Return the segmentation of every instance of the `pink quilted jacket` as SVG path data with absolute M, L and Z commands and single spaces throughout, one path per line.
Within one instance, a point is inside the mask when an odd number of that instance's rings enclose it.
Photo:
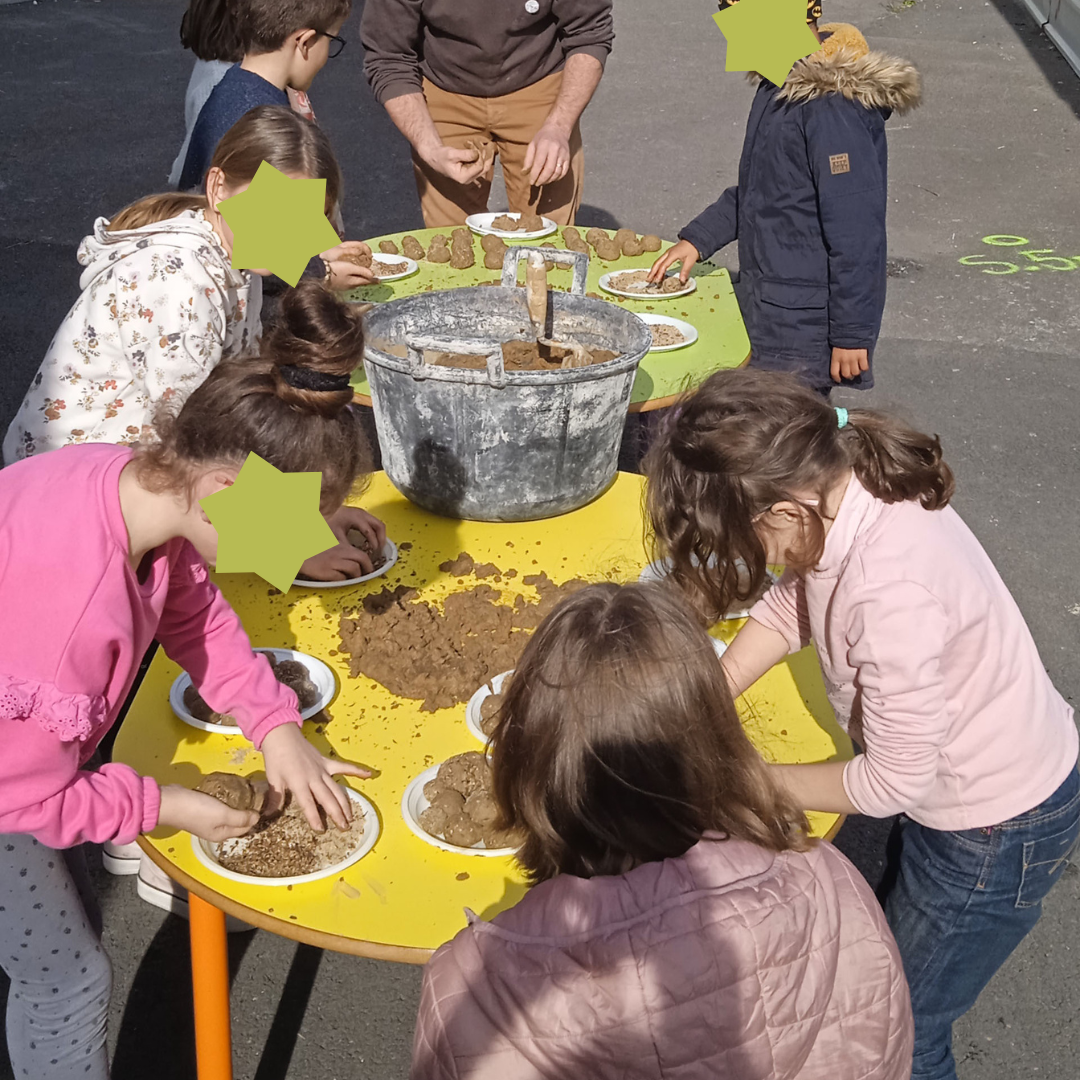
M 488 923 L 476 919 L 433 956 L 425 971 L 411 1073 L 413 1080 L 627 1079 L 708 1080 L 909 1080 L 914 1035 L 908 992 L 895 944 L 869 886 L 842 854 L 825 842 L 810 852 L 777 855 L 742 841 L 705 838 L 682 858 L 646 864 L 621 877 L 559 877 L 534 887 L 517 905 Z

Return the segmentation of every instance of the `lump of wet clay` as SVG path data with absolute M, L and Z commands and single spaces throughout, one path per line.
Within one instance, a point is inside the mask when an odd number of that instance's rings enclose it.
M 415 261 L 422 261 L 425 257 L 425 250 L 418 240 L 413 235 L 406 235 L 402 241 L 402 253 L 407 257 Z
M 492 235 L 484 235 L 482 239 L 482 246 L 485 252 L 484 265 L 486 269 L 502 269 L 508 247 L 500 237 Z
M 373 572 L 382 568 L 388 562 L 384 551 L 377 552 L 373 551 L 372 546 L 366 535 L 358 529 L 350 528 L 346 533 L 346 538 L 349 544 L 367 554 L 372 562 Z
M 498 809 L 493 797 L 487 789 L 482 789 L 473 792 L 463 803 L 463 812 L 481 829 L 494 825 L 499 817 Z
M 361 268 L 370 268 L 372 265 L 372 257 L 370 252 L 347 252 L 337 256 L 343 261 L 349 262 Z
M 490 736 L 494 731 L 498 723 L 500 710 L 504 695 L 500 694 L 491 694 L 482 699 L 479 709 L 481 719 L 479 727 L 485 736 Z
M 211 709 L 201 696 L 192 683 L 186 687 L 183 694 L 183 704 L 193 718 L 205 723 L 236 727 L 237 723 L 235 719 L 231 714 L 219 713 Z
M 521 213 L 517 228 L 521 231 L 541 231 L 544 227 L 542 216 L 532 210 Z
M 516 846 L 521 838 L 498 828 L 500 816 L 493 794 L 492 774 L 488 760 L 479 752 L 467 752 L 448 759 L 440 765 L 436 777 L 425 785 L 424 793 L 430 804 L 418 817 L 421 828 L 453 845 L 468 848 L 483 842 L 489 848 Z
M 519 231 L 521 227 L 518 219 L 512 217 L 507 214 L 502 214 L 495 217 L 491 223 L 491 228 L 506 232 Z
M 457 269 L 469 269 L 475 264 L 475 256 L 473 244 L 471 237 L 467 230 L 455 230 L 451 245 L 450 260 L 451 266 Z
M 400 250 L 397 244 L 391 240 L 384 240 L 379 243 L 379 251 L 385 254 L 396 255 L 400 254 Z
M 595 253 L 602 261 L 609 262 L 618 260 L 621 256 L 622 252 L 620 244 L 613 239 L 606 238 L 596 242 L 594 246 Z
M 645 249 L 641 241 L 634 235 L 621 239 L 621 251 L 624 256 L 638 256 L 644 253 Z
M 275 676 L 278 681 L 292 689 L 298 698 L 299 709 L 303 711 L 317 704 L 321 696 L 319 689 L 311 679 L 307 667 L 301 662 L 294 660 L 274 661 L 271 655 L 267 654 L 271 661 Z
M 588 244 L 582 238 L 579 232 L 576 228 L 570 226 L 563 229 L 563 242 L 566 249 L 581 253 L 590 254 L 590 249 Z
M 464 145 L 465 149 L 473 150 L 476 155 L 473 159 L 473 163 L 483 162 L 485 173 L 494 160 L 495 152 L 494 143 L 490 140 L 478 137 L 466 139 Z
M 632 230 L 625 228 L 619 228 L 615 233 L 613 237 L 614 240 L 621 245 L 626 240 L 637 240 L 637 234 Z
M 647 234 L 642 237 L 642 243 L 644 251 L 651 253 L 660 251 L 662 244 L 661 238 L 654 234 Z
M 270 787 L 266 782 L 252 782 L 247 777 L 219 772 L 212 772 L 203 778 L 196 790 L 212 796 L 231 808 L 238 810 L 252 810 L 262 813 Z
M 436 264 L 440 264 L 449 262 L 451 258 L 447 237 L 442 234 L 436 234 L 432 239 L 426 255 L 428 261 Z
M 585 238 L 588 243 L 594 246 L 600 241 L 610 239 L 607 233 L 599 228 L 594 227 L 587 230 Z

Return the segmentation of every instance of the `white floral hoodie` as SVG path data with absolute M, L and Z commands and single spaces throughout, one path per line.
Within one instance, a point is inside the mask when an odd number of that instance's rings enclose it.
M 186 211 L 176 217 L 133 230 L 107 233 L 108 220 L 101 218 L 80 245 L 77 258 L 85 269 L 80 280 L 81 294 L 51 342 L 45 358 L 7 432 L 2 451 L 5 464 L 71 443 L 97 442 L 130 444 L 145 433 L 158 401 L 187 397 L 220 361 L 256 348 L 260 334 L 261 278 L 231 268 L 229 257 L 201 211 Z

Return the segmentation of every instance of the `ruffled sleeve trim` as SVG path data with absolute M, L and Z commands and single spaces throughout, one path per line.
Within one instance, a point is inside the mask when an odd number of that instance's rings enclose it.
M 106 701 L 103 696 L 63 693 L 52 684 L 0 674 L 0 719 L 12 720 L 33 719 L 41 728 L 66 742 L 86 741 L 107 719 Z

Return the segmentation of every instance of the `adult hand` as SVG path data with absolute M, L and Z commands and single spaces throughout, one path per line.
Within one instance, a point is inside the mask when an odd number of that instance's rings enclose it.
M 474 149 L 457 149 L 441 143 L 429 145 L 424 151 L 418 151 L 422 159 L 434 170 L 462 185 L 474 183 L 484 172 L 486 167 L 484 157 Z
M 523 168 L 530 173 L 530 182 L 533 187 L 540 187 L 561 179 L 569 172 L 571 156 L 568 135 L 553 125 L 546 124 L 539 129 L 527 148 Z
M 300 573 L 307 578 L 319 581 L 344 580 L 373 572 L 374 566 L 370 555 L 349 542 L 348 532 L 353 529 L 358 530 L 366 539 L 372 551 L 381 552 L 385 546 L 386 530 L 382 521 L 358 507 L 343 506 L 327 519 L 328 523 L 339 542 L 336 546 L 308 559 L 303 563 Z
M 663 278 L 668 268 L 675 262 L 681 262 L 681 268 L 679 272 L 679 278 L 684 284 L 688 279 L 691 271 L 696 262 L 700 259 L 700 254 L 694 246 L 685 240 L 680 240 L 660 256 L 654 263 L 649 272 L 648 281 L 658 284 Z
M 305 738 L 299 726 L 293 723 L 286 723 L 272 729 L 265 737 L 261 748 L 272 795 L 281 796 L 289 790 L 303 811 L 311 828 L 319 832 L 324 831 L 318 808 L 323 808 L 331 820 L 341 829 L 345 829 L 352 817 L 352 803 L 344 789 L 332 779 L 336 775 L 350 775 L 368 779 L 372 773 L 358 765 L 322 756 Z
M 210 795 L 178 785 L 162 786 L 158 825 L 185 830 L 211 843 L 245 835 L 259 821 L 259 814 L 250 810 L 236 810 Z
M 378 279 L 371 268 L 361 266 L 345 257 L 359 254 L 370 255 L 371 251 L 367 244 L 359 241 L 346 241 L 319 254 L 330 267 L 329 283 L 332 288 L 343 291 L 366 285 L 376 283 Z
M 833 381 L 839 383 L 842 378 L 851 379 L 868 370 L 868 349 L 848 349 L 832 347 L 830 375 Z

